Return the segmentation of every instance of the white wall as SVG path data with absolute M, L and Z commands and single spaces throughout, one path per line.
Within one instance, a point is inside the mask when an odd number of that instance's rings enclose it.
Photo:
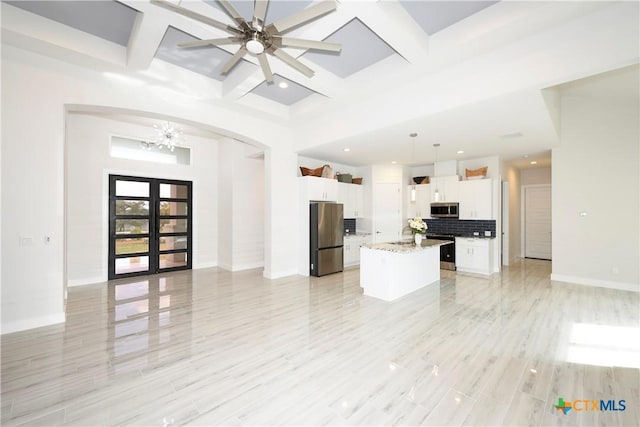
M 2 267 L 2 334 L 64 321 L 65 262 L 65 196 L 64 181 L 65 115 L 67 111 L 100 110 L 143 113 L 149 117 L 166 118 L 203 127 L 236 138 L 265 147 L 265 179 L 267 199 L 265 213 L 265 276 L 273 278 L 295 273 L 296 236 L 289 232 L 291 223 L 295 223 L 295 198 L 296 156 L 293 151 L 291 131 L 279 122 L 226 107 L 224 103 L 188 96 L 169 96 L 146 84 L 131 84 L 127 80 L 32 53 L 2 44 Z M 51 240 L 45 244 L 45 236 Z
M 520 174 L 521 186 L 533 185 L 552 184 L 551 167 L 547 167 L 543 168 L 533 168 L 521 169 Z
M 521 191 L 520 170 L 510 165 L 504 165 L 503 169 L 505 176 L 504 181 L 508 182 L 509 190 L 509 249 L 509 261 L 511 262 L 518 258 L 522 258 L 521 249 Z
M 461 178 L 461 180 L 466 180 L 466 173 L 465 169 L 471 170 L 478 169 L 482 167 L 487 167 L 487 178 L 499 178 L 501 171 L 500 172 L 501 164 L 500 159 L 496 155 L 491 157 L 487 157 L 470 159 L 466 160 L 460 160 L 458 163 L 458 174 Z
M 639 161 L 640 119 L 638 68 L 634 67 L 623 72 L 616 72 L 576 85 L 568 91 L 563 91 L 561 101 L 561 146 L 553 150 L 553 176 L 552 199 L 553 258 L 552 279 L 562 281 L 640 291 L 640 199 Z M 615 92 L 619 80 L 627 81 L 627 90 Z
M 219 170 L 220 188 L 220 203 L 218 208 L 220 219 L 220 235 L 219 266 L 231 271 L 245 270 L 264 266 L 264 217 L 265 213 L 264 184 L 264 158 L 256 158 L 248 155 L 256 152 L 254 148 L 226 137 L 221 144 L 221 158 L 224 158 Z
M 185 180 L 193 181 L 193 268 L 199 268 L 217 265 L 217 177 L 215 170 L 218 163 L 217 141 L 186 134 L 184 145 L 191 149 L 191 165 L 176 165 L 116 158 L 111 158 L 109 148 L 111 134 L 145 140 L 153 133 L 152 129 L 139 125 L 86 114 L 68 114 L 67 121 L 66 171 L 67 203 L 67 284 L 71 286 L 98 282 L 107 280 L 108 234 L 108 174 L 114 174 Z

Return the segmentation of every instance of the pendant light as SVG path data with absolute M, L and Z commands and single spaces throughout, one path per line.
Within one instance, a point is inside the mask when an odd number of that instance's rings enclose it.
M 439 181 L 435 175 L 436 166 L 438 159 L 438 149 L 441 145 L 438 143 L 434 143 L 433 145 L 435 149 L 434 175 L 435 187 L 434 196 L 435 202 L 439 202 L 440 200 L 440 195 L 438 187 L 438 183 Z
M 411 180 L 413 183 L 410 194 L 410 199 L 411 203 L 415 203 L 417 198 L 416 195 L 416 186 L 415 182 L 412 178 Z M 412 139 L 412 162 L 416 161 L 415 160 L 415 138 L 418 134 L 414 132 L 409 134 L 409 135 Z

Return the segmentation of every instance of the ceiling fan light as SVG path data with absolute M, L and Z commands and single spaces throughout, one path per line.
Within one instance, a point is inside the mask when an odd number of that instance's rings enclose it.
M 255 55 L 263 54 L 264 50 L 264 46 L 261 41 L 259 41 L 255 36 L 249 40 L 245 43 L 246 49 L 251 53 Z

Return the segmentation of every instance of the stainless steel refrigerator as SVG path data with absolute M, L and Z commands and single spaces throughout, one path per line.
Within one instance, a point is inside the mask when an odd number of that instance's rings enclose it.
M 335 203 L 310 203 L 310 274 L 314 276 L 322 276 L 333 273 L 343 271 L 343 205 Z

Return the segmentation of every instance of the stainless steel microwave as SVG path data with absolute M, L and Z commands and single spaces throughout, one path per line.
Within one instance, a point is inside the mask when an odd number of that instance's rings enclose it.
M 442 202 L 440 203 L 431 203 L 430 208 L 430 214 L 432 218 L 459 218 L 459 203 L 454 203 Z

